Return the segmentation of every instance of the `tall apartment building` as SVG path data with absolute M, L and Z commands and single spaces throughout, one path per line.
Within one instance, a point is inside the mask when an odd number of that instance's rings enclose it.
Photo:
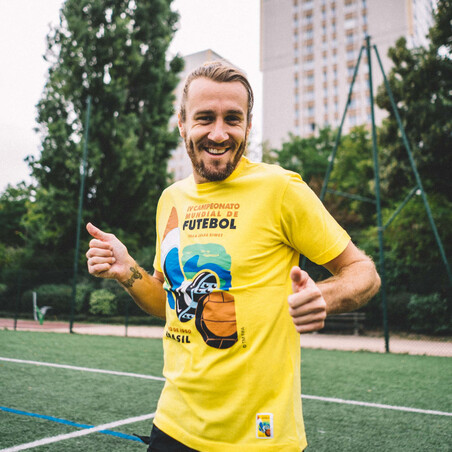
M 180 81 L 175 91 L 175 106 L 177 110 L 180 105 L 184 85 L 186 77 L 192 70 L 204 63 L 210 61 L 226 60 L 212 50 L 208 49 L 208 50 L 198 52 L 185 56 L 184 57 L 185 64 L 183 72 L 180 75 Z M 172 151 L 168 164 L 168 172 L 171 173 L 175 181 L 182 179 L 188 176 L 192 173 L 192 166 L 183 142 L 181 139 L 178 147 Z M 177 127 L 177 114 L 175 114 L 170 121 L 170 127 Z
M 386 74 L 390 70 L 391 62 L 387 56 L 388 49 L 403 35 L 411 46 L 426 45 L 426 35 L 432 23 L 432 0 L 261 0 L 261 68 L 263 75 L 263 115 L 262 119 L 263 141 L 276 148 L 288 138 L 289 132 L 301 136 L 308 136 L 315 133 L 316 128 L 328 125 L 336 127 L 340 124 L 360 50 L 365 43 L 365 37 L 370 36 L 372 44 L 376 45 Z M 345 134 L 352 126 L 370 123 L 369 78 L 367 56 L 363 52 L 344 127 Z M 377 61 L 372 52 L 372 74 L 374 93 L 383 80 Z M 376 108 L 376 122 L 380 122 L 384 113 Z

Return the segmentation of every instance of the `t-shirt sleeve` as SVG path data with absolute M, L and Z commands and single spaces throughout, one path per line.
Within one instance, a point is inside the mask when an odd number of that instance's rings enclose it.
M 339 255 L 346 247 L 350 240 L 350 236 L 337 222 L 326 209 L 320 200 L 305 182 L 297 174 L 291 174 L 282 199 L 281 210 L 281 223 L 284 242 L 312 261 L 320 265 L 327 263 Z

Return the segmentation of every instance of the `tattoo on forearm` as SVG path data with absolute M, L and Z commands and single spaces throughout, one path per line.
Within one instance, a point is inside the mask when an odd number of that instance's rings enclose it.
M 136 280 L 141 279 L 142 279 L 143 276 L 142 275 L 139 271 L 138 266 L 134 266 L 136 267 L 130 267 L 131 273 L 132 271 L 132 276 L 127 280 L 121 283 L 127 288 L 131 288 Z

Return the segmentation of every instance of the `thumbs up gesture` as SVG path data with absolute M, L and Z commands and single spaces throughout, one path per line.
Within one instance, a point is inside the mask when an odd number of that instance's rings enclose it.
M 326 303 L 322 294 L 319 288 L 314 281 L 310 278 L 309 274 L 298 267 L 293 267 L 290 273 L 290 277 L 292 281 L 292 287 L 293 293 L 288 297 L 289 311 L 296 329 L 300 333 L 305 333 L 317 331 L 323 328 L 326 315 Z
M 85 228 L 93 238 L 89 244 L 89 249 L 86 254 L 89 273 L 95 276 L 108 279 L 115 279 L 121 282 L 129 278 L 131 270 L 136 264 L 134 260 L 129 254 L 125 245 L 113 234 L 104 232 L 89 222 Z

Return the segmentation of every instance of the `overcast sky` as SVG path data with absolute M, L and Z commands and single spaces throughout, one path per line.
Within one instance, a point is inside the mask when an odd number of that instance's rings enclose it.
M 48 67 L 41 56 L 45 53 L 46 39 L 50 23 L 58 24 L 58 14 L 64 0 L 0 0 L 0 59 L 1 63 L 0 78 L 0 193 L 10 184 L 15 184 L 23 180 L 30 181 L 28 165 L 23 161 L 26 155 L 39 155 L 39 138 L 33 130 L 35 126 L 36 105 L 40 98 L 45 82 Z M 254 115 L 255 141 L 260 142 L 261 104 L 261 75 L 259 69 L 259 8 L 260 0 L 173 0 L 173 7 L 179 11 L 181 17 L 179 29 L 169 50 L 186 55 L 210 48 L 247 72 L 254 89 L 256 100 Z

